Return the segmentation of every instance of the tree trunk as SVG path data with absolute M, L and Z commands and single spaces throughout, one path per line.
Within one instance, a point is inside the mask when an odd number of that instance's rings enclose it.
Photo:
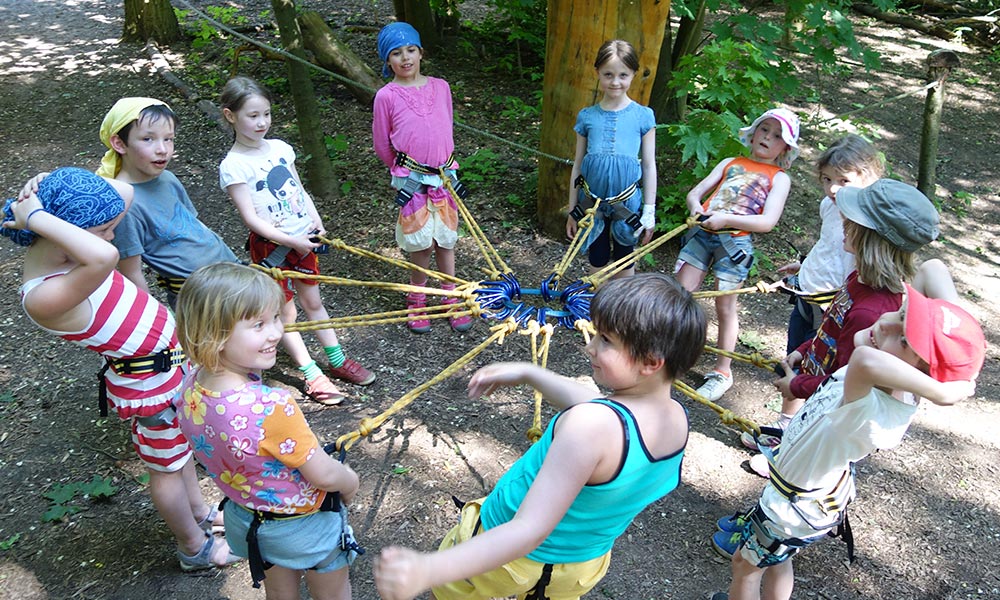
M 373 103 L 374 93 L 383 83 L 372 69 L 347 46 L 340 41 L 318 13 L 314 11 L 307 11 L 299 16 L 305 46 L 312 52 L 320 66 L 337 73 L 361 85 L 355 86 L 345 84 L 352 95 L 369 108 Z
M 316 203 L 321 199 L 329 199 L 339 194 L 332 166 L 328 159 L 317 104 L 308 66 L 296 60 L 287 59 L 286 64 L 302 147 L 307 158 L 304 162 L 305 176 L 309 183 L 308 187 Z M 302 37 L 297 20 L 294 0 L 271 0 L 272 6 L 284 49 L 291 54 L 305 59 Z
M 639 55 L 640 69 L 631 85 L 629 96 L 640 104 L 648 105 L 669 10 L 669 0 L 642 0 L 628 3 L 591 0 L 548 0 L 547 33 L 540 149 L 545 153 L 572 160 L 575 147 L 575 134 L 573 129 L 578 111 L 599 100 L 598 81 L 593 64 L 600 45 L 606 40 L 620 38 L 631 42 Z M 559 239 L 563 239 L 571 166 L 544 157 L 539 159 L 539 175 L 537 213 L 539 224 L 546 233 Z
M 414 27 L 420 35 L 422 47 L 427 48 L 435 48 L 440 47 L 440 37 L 437 30 L 433 11 L 428 0 L 394 0 L 393 4 L 395 9 L 397 20 L 408 23 Z
M 670 83 L 674 67 L 682 57 L 695 52 L 702 38 L 705 15 L 707 11 L 704 0 L 701 0 L 693 18 L 680 18 L 676 39 L 671 42 L 669 20 L 665 28 L 665 42 L 661 45 L 660 56 L 657 67 L 657 71 L 650 100 L 650 106 L 653 110 L 658 123 L 673 123 L 683 120 L 686 110 L 686 95 L 676 96 L 670 92 Z
M 169 0 L 124 0 L 125 17 L 123 30 L 122 41 L 129 42 L 147 42 L 150 38 L 162 44 L 178 41 L 182 37 L 177 19 Z

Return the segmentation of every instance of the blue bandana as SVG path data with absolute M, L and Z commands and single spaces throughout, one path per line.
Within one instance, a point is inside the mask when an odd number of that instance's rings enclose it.
M 390 77 L 391 71 L 386 63 L 391 52 L 399 47 L 413 45 L 423 48 L 422 47 L 419 34 L 416 29 L 409 24 L 404 22 L 394 22 L 382 28 L 377 37 L 377 48 L 379 56 L 383 64 L 382 71 L 382 76 L 386 78 Z
M 55 170 L 41 181 L 37 195 L 44 209 L 54 216 L 83 229 L 94 227 L 111 221 L 125 210 L 125 202 L 117 192 L 107 181 L 91 172 L 78 168 L 68 167 Z M 30 246 L 37 234 L 29 230 L 8 229 L 4 228 L 0 232 L 22 246 Z M 3 220 L 13 220 L 12 204 L 16 199 L 8 199 L 3 206 Z

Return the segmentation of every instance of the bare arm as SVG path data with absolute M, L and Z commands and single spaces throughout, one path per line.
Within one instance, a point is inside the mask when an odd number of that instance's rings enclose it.
M 655 208 L 657 196 L 657 170 L 655 160 L 655 139 L 656 129 L 653 128 L 643 135 L 641 145 L 641 158 L 643 201 L 645 205 Z M 655 220 L 654 226 L 645 229 L 640 240 L 642 245 L 648 243 L 652 237 L 655 227 Z
M 117 270 L 136 285 L 139 289 L 148 292 L 149 290 L 142 268 L 141 255 L 137 255 L 118 260 Z
M 975 381 L 955 381 L 943 383 L 936 380 L 896 356 L 874 348 L 864 346 L 855 349 L 848 364 L 844 388 L 844 397 L 845 403 L 853 402 L 868 395 L 873 387 L 909 392 L 943 406 L 951 405 L 975 393 Z
M 387 600 L 403 600 L 411 598 L 429 588 L 490 571 L 529 553 L 548 537 L 594 472 L 605 459 L 616 460 L 615 453 L 622 449 L 601 448 L 591 441 L 621 434 L 620 425 L 607 418 L 606 407 L 596 407 L 591 411 L 578 409 L 562 415 L 552 445 L 538 474 L 512 520 L 478 535 L 463 543 L 442 552 L 423 554 L 405 548 L 391 547 L 384 550 L 376 566 L 376 584 L 381 597 Z
M 471 399 L 491 394 L 500 387 L 507 387 L 526 384 L 541 392 L 544 398 L 553 406 L 561 410 L 600 396 L 600 394 L 592 388 L 529 363 L 496 363 L 482 368 L 473 375 L 468 384 L 468 394 Z
M 942 299 L 951 302 L 959 302 L 959 296 L 947 266 L 940 259 L 930 259 L 920 265 L 912 281 L 912 287 L 925 296 L 932 298 Z
M 291 164 L 290 170 L 298 183 L 302 199 L 306 206 L 306 211 L 312 220 L 314 225 L 314 229 L 319 230 L 319 235 L 325 235 L 326 230 L 316 208 L 311 195 L 307 192 L 302 184 L 301 179 L 296 169 L 294 164 Z
M 686 197 L 686 201 L 689 212 L 693 216 L 704 214 L 702 203 L 704 197 L 719 184 L 722 179 L 725 169 L 733 159 L 729 157 L 719 162 L 712 171 L 689 191 Z
M 45 211 L 35 194 L 31 193 L 27 198 L 13 205 L 15 221 L 4 223 L 4 227 L 25 228 L 27 219 L 31 214 L 30 229 L 46 241 L 59 247 L 74 264 L 64 276 L 50 278 L 33 289 L 25 298 L 25 310 L 40 324 L 51 329 L 70 330 L 80 328 L 73 326 L 84 324 L 89 320 L 91 308 L 83 303 L 106 279 L 118 262 L 118 250 L 108 242 Z M 127 186 L 127 196 L 131 198 L 131 187 Z
M 581 165 L 587 149 L 587 138 L 577 133 L 576 136 L 576 145 L 573 165 L 571 171 L 569 190 L 568 209 L 570 212 L 575 209 L 578 199 L 578 192 L 575 183 L 580 174 Z M 567 216 L 566 232 L 568 239 L 573 239 L 577 232 L 578 224 L 572 216 Z
M 322 451 L 318 451 L 302 465 L 297 468 L 309 483 L 317 488 L 332 492 L 339 492 L 343 501 L 348 504 L 354 496 L 359 486 L 359 478 L 355 471 L 345 464 L 341 463 Z
M 302 256 L 313 250 L 318 245 L 309 241 L 307 236 L 293 237 L 282 232 L 270 223 L 258 216 L 254 208 L 249 188 L 244 182 L 228 186 L 226 190 L 245 224 L 250 230 L 259 235 L 278 244 L 290 247 Z

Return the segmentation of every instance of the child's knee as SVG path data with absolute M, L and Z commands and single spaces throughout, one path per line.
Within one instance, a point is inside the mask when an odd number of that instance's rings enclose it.
M 297 308 L 293 300 L 288 300 L 282 307 L 281 311 L 283 319 L 286 323 L 290 323 L 294 322 L 297 317 Z

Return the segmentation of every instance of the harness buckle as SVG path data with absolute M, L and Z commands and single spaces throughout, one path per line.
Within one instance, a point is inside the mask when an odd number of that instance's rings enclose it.
M 276 268 L 280 267 L 284 264 L 288 254 L 291 250 L 291 248 L 279 244 L 265 257 L 260 262 L 261 265 L 268 268 Z
M 454 174 L 449 174 L 448 176 L 451 182 L 451 187 L 460 200 L 466 200 L 470 193 L 468 189 Z
M 427 188 L 418 180 L 411 177 L 406 179 L 403 187 L 398 190 L 395 199 L 395 203 L 399 208 L 403 208 L 412 198 L 414 194 L 425 190 Z
M 624 222 L 631 227 L 634 232 L 643 227 L 642 226 L 639 216 L 634 213 L 630 213 L 630 215 L 624 219 Z

